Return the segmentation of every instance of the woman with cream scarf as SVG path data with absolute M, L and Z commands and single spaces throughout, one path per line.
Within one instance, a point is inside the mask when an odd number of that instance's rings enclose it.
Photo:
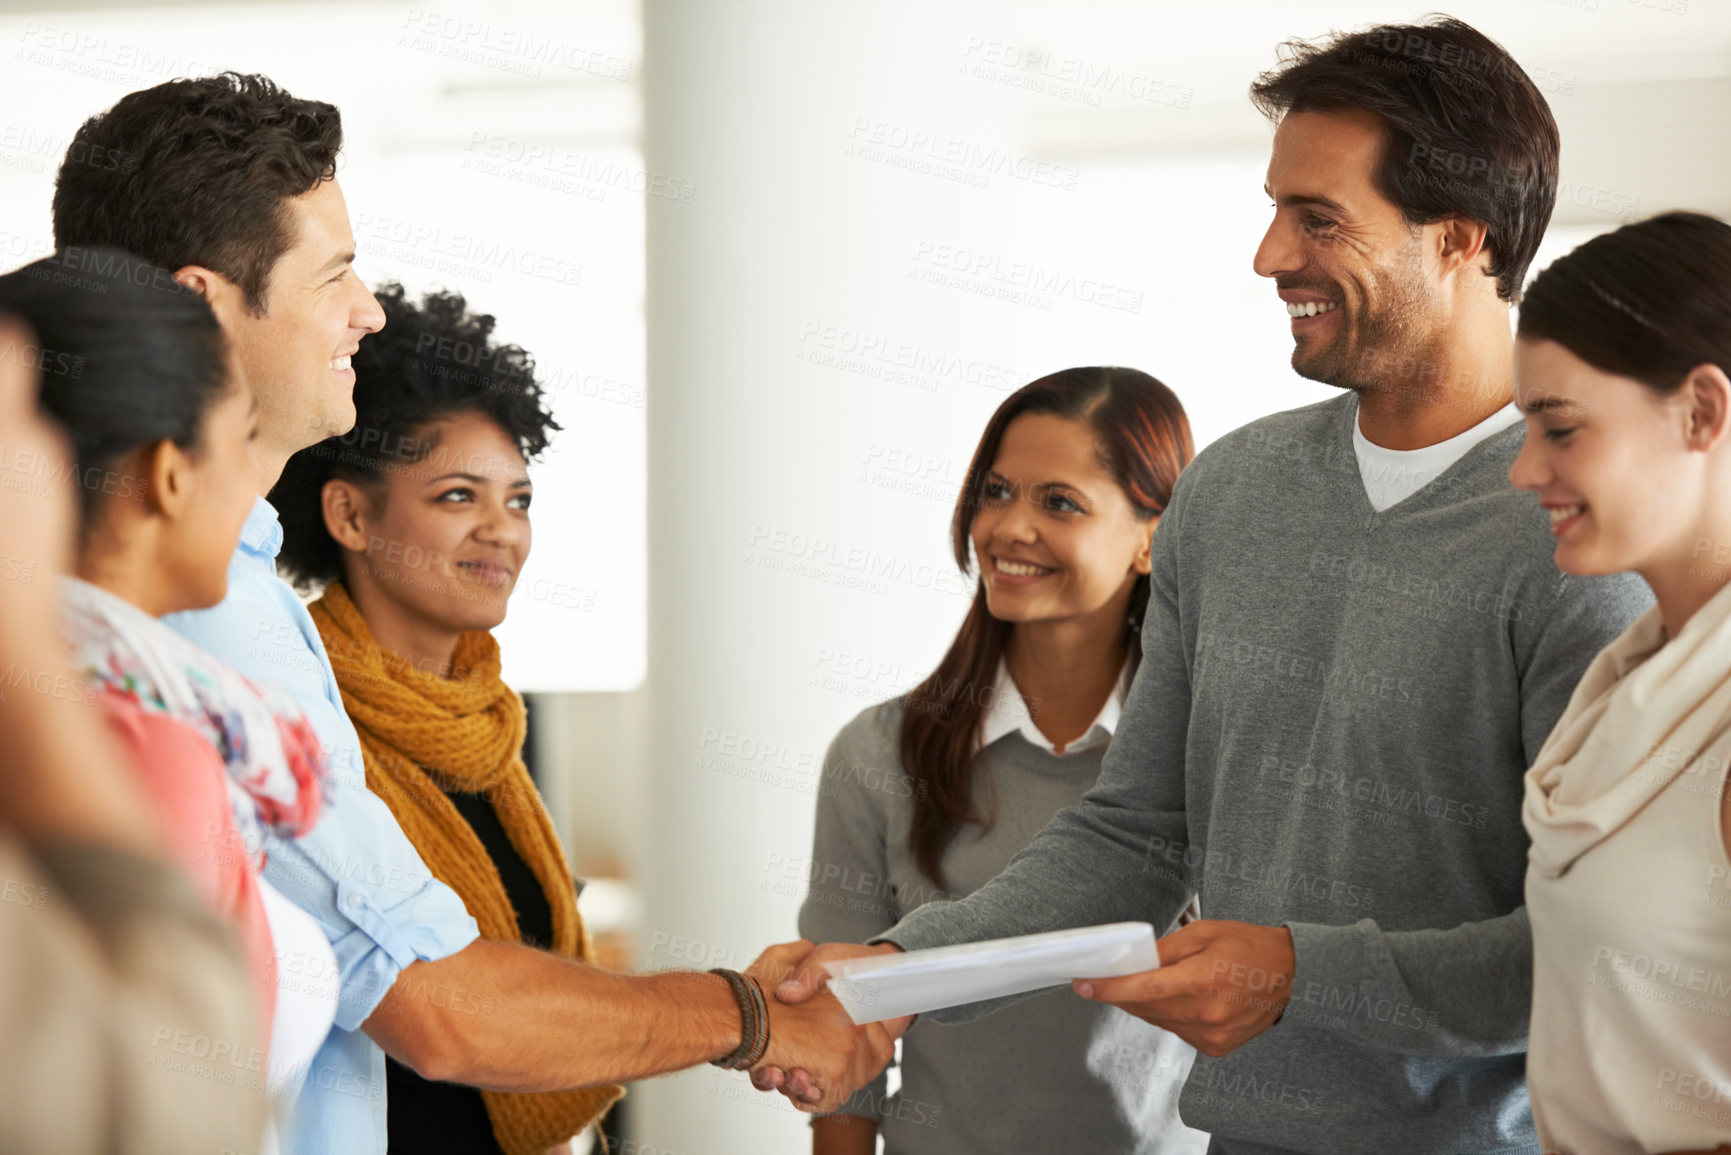
M 556 425 L 543 405 L 527 353 L 489 343 L 492 318 L 469 315 L 460 296 L 432 293 L 418 306 L 391 285 L 377 294 L 388 324 L 355 353 L 357 430 L 295 455 L 271 494 L 285 527 L 280 562 L 303 586 L 323 586 L 323 596 L 310 606 L 363 749 L 367 786 L 387 804 L 433 874 L 457 892 L 487 939 L 523 942 L 570 957 L 590 958 L 570 868 L 521 755 L 527 722 L 521 699 L 501 680 L 499 647 L 492 635 L 530 549 L 528 462 L 543 449 Z M 536 1155 L 565 1147 L 623 1093 L 617 1086 L 527 1094 L 488 1091 L 427 1080 L 393 1060 L 388 1063 L 388 1139 L 393 1150 Z M 487 371 L 450 374 L 417 350 L 434 346 L 428 337 L 473 345 Z M 488 1014 L 481 997 L 457 991 L 449 995 L 455 1013 Z
M 1524 820 L 1532 839 L 1526 893 L 1536 952 L 1528 1079 L 1537 1130 L 1548 1151 L 1585 1155 L 1731 1150 L 1731 797 L 1724 788 L 1731 757 L 1731 340 L 1731 225 L 1699 214 L 1671 213 L 1595 238 L 1541 272 L 1523 299 L 1515 358 L 1515 398 L 1525 414 L 1528 434 L 1510 480 L 1537 495 L 1557 538 L 1556 562 L 1568 576 L 1637 571 L 1653 589 L 1658 604 L 1595 658 L 1526 778 Z

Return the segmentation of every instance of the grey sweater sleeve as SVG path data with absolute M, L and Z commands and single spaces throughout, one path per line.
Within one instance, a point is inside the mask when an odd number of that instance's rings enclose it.
M 821 773 L 808 890 L 797 919 L 801 937 L 817 942 L 866 942 L 894 925 L 897 912 L 894 896 L 888 893 L 888 805 L 891 795 L 906 786 L 907 778 L 896 755 L 895 711 L 878 706 L 859 715 L 840 732 L 828 750 Z M 876 1119 L 887 1091 L 887 1068 L 835 1112 Z M 905 829 L 895 835 L 905 839 Z
M 1187 843 L 1184 800 L 1184 758 L 1190 699 L 1189 652 L 1182 629 L 1177 593 L 1182 577 L 1182 514 L 1191 474 L 1186 470 L 1156 534 L 1150 599 L 1143 628 L 1143 656 L 1095 785 L 1078 805 L 1062 810 L 990 883 L 963 899 L 921 906 L 881 937 L 909 950 L 1119 921 L 1148 921 L 1162 934 L 1189 902 L 1194 888 L 1182 864 Z M 1015 1000 L 992 1000 L 928 1014 L 939 1022 L 968 1022 Z
M 1493 1055 L 1525 1052 L 1531 1010 L 1533 955 L 1528 913 L 1523 905 L 1503 916 L 1444 929 L 1385 932 L 1371 919 L 1343 926 L 1290 922 L 1296 965 L 1291 999 L 1318 1012 L 1304 1015 L 1306 1023 L 1329 1023 L 1362 1043 L 1393 1051 L 1420 1054 Z M 1560 578 L 1549 612 L 1540 621 L 1513 624 L 1519 666 L 1521 743 L 1529 765 L 1536 757 L 1592 659 L 1652 603 L 1646 584 L 1632 574 L 1603 578 Z M 1347 1006 L 1364 1013 L 1339 1014 Z

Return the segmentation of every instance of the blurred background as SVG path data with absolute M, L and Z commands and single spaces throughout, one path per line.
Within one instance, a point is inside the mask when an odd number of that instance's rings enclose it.
M 52 177 L 79 122 L 138 87 L 228 69 L 264 72 L 296 94 L 338 104 L 347 132 L 341 171 L 365 280 L 457 288 L 535 357 L 564 429 L 536 471 L 536 544 L 500 633 L 508 679 L 531 699 L 533 763 L 586 889 L 583 907 L 619 966 L 744 968 L 766 943 L 791 939 L 806 883 L 817 772 L 830 737 L 851 715 L 922 680 L 947 645 L 974 588 L 946 552 L 953 502 L 986 417 L 1013 388 L 1062 367 L 1117 362 L 1154 373 L 1182 397 L 1199 447 L 1244 421 L 1332 394 L 1292 374 L 1285 312 L 1250 260 L 1271 213 L 1261 189 L 1270 132 L 1244 95 L 1285 39 L 1422 16 L 1428 9 L 1351 0 L 1315 4 L 998 0 L 491 0 L 487 3 L 2 3 L 0 21 L 0 259 L 8 269 L 49 252 Z M 1447 9 L 1506 45 L 1547 95 L 1563 133 L 1560 203 L 1534 270 L 1593 234 L 1672 207 L 1731 213 L 1731 2 L 1724 0 L 1463 0 Z M 635 1087 L 620 1125 L 638 1155 L 805 1150 L 804 1117 L 735 1076 L 709 1068 Z

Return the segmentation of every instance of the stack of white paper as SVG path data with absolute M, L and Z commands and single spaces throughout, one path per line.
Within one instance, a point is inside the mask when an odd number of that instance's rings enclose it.
M 1160 965 L 1153 928 L 1148 923 L 1126 922 L 841 961 L 824 965 L 832 978 L 828 986 L 858 1025 L 1066 984 L 1073 979 L 1114 977 L 1156 969 Z

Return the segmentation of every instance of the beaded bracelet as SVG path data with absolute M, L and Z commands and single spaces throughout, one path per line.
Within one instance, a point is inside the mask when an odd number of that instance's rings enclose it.
M 712 1061 L 713 1065 L 735 1070 L 747 1069 L 756 1065 L 767 1051 L 770 1039 L 768 1006 L 760 985 L 756 979 L 725 968 L 714 968 L 709 973 L 720 975 L 727 981 L 739 1005 L 742 1018 L 742 1037 L 740 1045 L 733 1051 Z

